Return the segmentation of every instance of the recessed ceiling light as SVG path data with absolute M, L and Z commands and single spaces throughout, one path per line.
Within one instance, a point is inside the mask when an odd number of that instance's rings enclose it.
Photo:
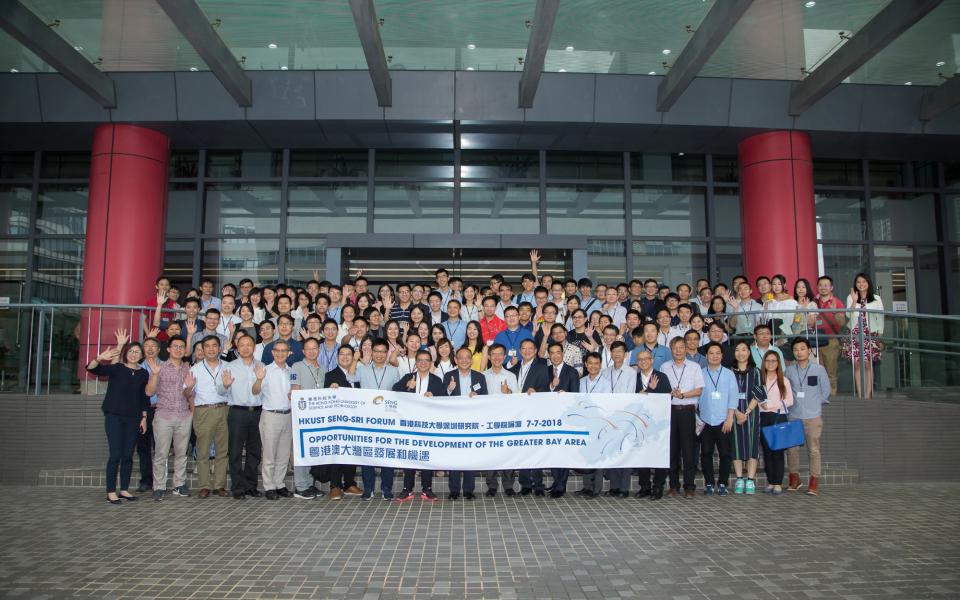
M 567 71 L 566 70 L 565 68 L 562 68 L 558 69 L 558 73 L 559 72 L 563 73 Z
M 191 67 L 188 69 L 192 72 L 197 72 L 198 70 L 198 68 L 196 67 Z
M 813 0 L 812 0 L 805 2 L 805 6 L 808 8 L 811 8 L 815 6 L 816 4 L 817 3 Z
M 15 68 L 11 68 L 10 71 L 12 73 L 18 73 L 19 71 L 19 70 Z
M 912 85 L 912 81 L 908 81 L 903 83 L 905 84 L 903 85 L 910 86 Z
M 671 50 L 669 49 L 664 49 L 661 51 L 663 55 L 669 55 L 671 52 Z
M 571 45 L 570 46 L 566 46 L 565 49 L 566 51 L 570 52 L 574 51 L 575 47 Z
M 467 67 L 466 70 L 469 71 L 473 71 L 476 69 L 473 67 Z
M 648 75 L 656 75 L 656 72 L 655 71 L 652 71 L 648 72 Z
M 946 62 L 941 60 L 936 63 L 936 66 L 939 67 L 945 66 Z
M 677 152 L 678 156 L 683 156 L 686 154 L 683 152 Z
M 78 52 L 83 50 L 83 47 L 79 45 L 75 45 L 74 48 Z
M 476 45 L 471 43 L 467 45 L 467 49 L 472 50 L 476 49 Z
M 288 67 L 284 65 L 285 66 L 281 66 L 280 69 L 284 71 L 288 70 Z
M 268 46 L 268 48 L 272 49 L 276 49 L 277 48 L 277 44 L 275 43 L 269 43 Z

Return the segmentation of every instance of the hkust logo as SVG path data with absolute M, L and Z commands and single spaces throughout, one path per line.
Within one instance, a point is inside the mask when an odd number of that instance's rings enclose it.
M 298 402 L 298 406 L 299 410 L 303 411 L 306 410 L 307 406 L 307 402 L 305 398 L 301 398 Z

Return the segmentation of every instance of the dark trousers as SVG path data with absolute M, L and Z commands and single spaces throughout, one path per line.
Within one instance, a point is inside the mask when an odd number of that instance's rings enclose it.
M 257 490 L 258 484 L 258 477 L 262 454 L 262 444 L 259 423 L 261 414 L 260 410 L 251 411 L 243 407 L 231 406 L 227 416 L 229 460 L 229 465 L 231 480 L 231 492 L 238 493 Z
M 331 470 L 330 489 L 337 488 L 345 489 L 356 486 L 356 466 L 352 465 L 331 465 Z
M 552 483 L 550 487 L 550 491 L 555 491 L 566 492 L 569 469 L 565 468 L 551 468 Z
M 140 470 L 140 485 L 145 487 L 152 488 L 153 480 L 153 459 L 154 439 L 152 427 L 155 409 L 152 405 L 148 410 L 146 432 L 138 434 L 137 445 L 137 452 L 139 460 Z
M 518 479 L 522 490 L 525 489 L 532 489 L 536 491 L 544 491 L 543 474 L 543 469 L 524 469 L 519 471 L 519 475 Z
M 132 471 L 133 461 L 132 457 L 139 432 L 140 418 L 110 414 L 104 414 L 105 430 L 108 442 L 109 455 L 106 465 L 106 489 L 108 493 L 117 491 L 117 478 L 119 469 L 119 490 L 124 491 L 128 490 Z
M 412 490 L 415 484 L 417 469 L 404 469 L 404 479 L 403 488 L 406 490 Z M 429 470 L 420 470 L 422 490 L 427 490 L 432 488 L 433 471 Z
M 374 494 L 376 483 L 376 467 L 370 466 L 362 466 L 361 471 L 364 492 Z M 393 492 L 394 478 L 394 468 L 390 467 L 380 467 L 381 492 L 385 494 L 389 494 Z
M 640 468 L 638 471 L 638 485 L 641 490 L 649 491 L 653 489 L 662 491 L 664 487 L 670 469 L 666 468 Z
M 448 485 L 450 493 L 460 494 L 461 490 L 465 493 L 474 493 L 476 485 L 476 471 L 449 471 L 449 481 Z
M 731 433 L 722 433 L 722 425 L 712 425 L 706 424 L 700 436 L 701 454 L 701 468 L 706 485 L 728 485 L 732 462 L 731 447 Z M 713 457 L 715 447 L 719 457 L 719 480 L 714 479 Z
M 670 463 L 670 488 L 679 490 L 680 464 L 682 459 L 683 485 L 684 490 L 695 490 L 696 458 L 696 411 L 687 407 L 671 407 Z
M 784 470 L 785 450 L 774 451 L 769 448 L 761 431 L 760 437 L 764 456 L 764 466 L 768 485 L 782 485 L 784 474 Z M 777 413 L 772 413 L 760 412 L 760 418 L 761 428 L 775 424 L 777 421 Z

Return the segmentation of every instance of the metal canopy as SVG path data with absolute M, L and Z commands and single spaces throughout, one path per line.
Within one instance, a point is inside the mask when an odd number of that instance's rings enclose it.
M 920 114 L 919 118 L 924 121 L 931 120 L 944 112 L 960 103 L 960 76 L 955 75 L 938 87 L 928 91 L 924 95 L 921 104 Z
M 116 108 L 116 96 L 113 81 L 95 67 L 66 41 L 58 35 L 44 22 L 17 0 L 0 0 L 0 26 L 14 38 L 41 58 L 76 86 L 105 108 Z
M 895 0 L 886 6 L 868 22 L 847 42 L 817 68 L 803 81 L 794 88 L 791 94 L 789 114 L 796 116 L 801 114 L 822 98 L 879 52 L 940 4 L 943 0 Z
M 366 60 L 369 72 L 377 97 L 379 106 L 384 107 L 392 106 L 392 85 L 383 44 L 380 33 L 379 24 L 373 0 L 350 0 L 350 6 L 357 31 Z
M 216 33 L 204 13 L 195 0 L 156 0 L 160 6 L 183 36 L 193 47 L 228 92 L 241 107 L 248 107 L 252 105 L 252 83 L 230 50 Z
M 668 111 L 689 85 L 753 2 L 753 0 L 728 0 L 715 3 L 658 87 L 657 111 L 662 112 Z
M 559 8 L 559 0 L 537 0 L 533 23 L 524 61 L 524 66 L 519 86 L 519 108 L 531 108 L 533 103 L 544 66 L 546 55 L 552 34 L 554 25 Z

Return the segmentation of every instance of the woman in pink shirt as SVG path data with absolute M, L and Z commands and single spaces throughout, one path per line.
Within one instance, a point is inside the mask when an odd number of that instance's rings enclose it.
M 774 350 L 769 350 L 764 354 L 762 368 L 762 379 L 766 394 L 766 400 L 760 404 L 760 411 L 761 429 L 785 419 L 782 415 L 785 411 L 785 407 L 791 407 L 794 401 L 790 383 L 785 377 L 778 354 Z M 764 464 L 767 481 L 765 492 L 780 496 L 783 483 L 785 450 L 773 450 L 768 447 L 765 437 L 761 436 L 764 458 Z

